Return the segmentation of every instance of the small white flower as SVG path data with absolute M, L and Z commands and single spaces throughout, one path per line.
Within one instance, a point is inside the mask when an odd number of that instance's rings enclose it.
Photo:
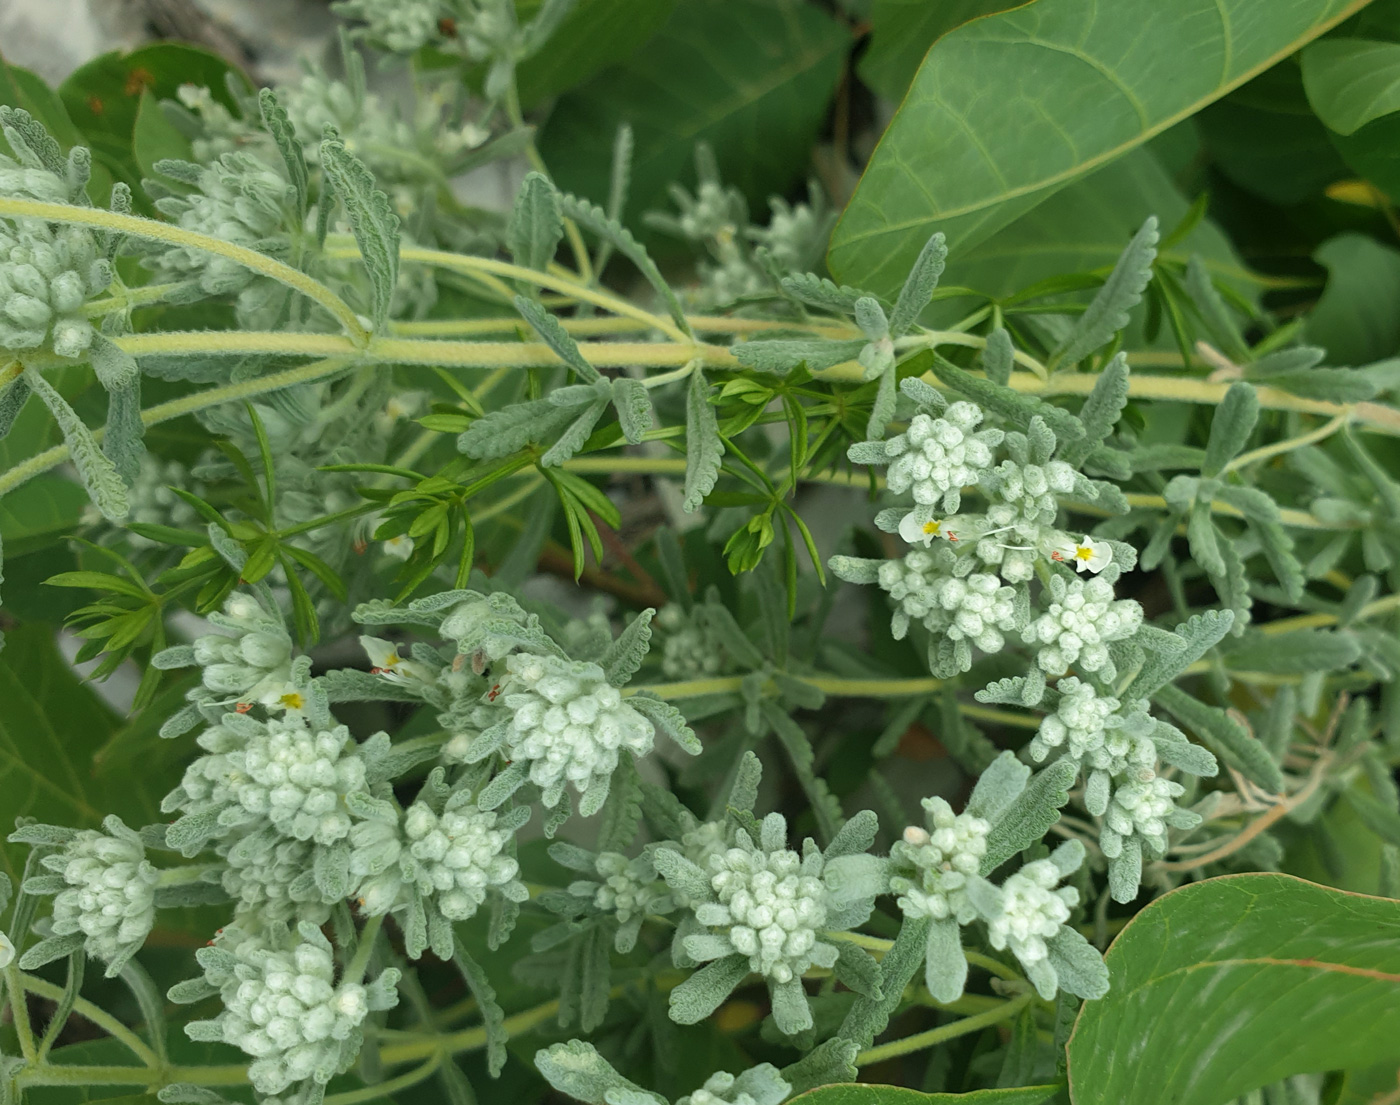
M 902 518 L 899 525 L 899 534 L 908 544 L 928 547 L 935 538 L 949 536 L 944 530 L 944 520 L 934 519 L 920 522 L 917 511 L 911 511 Z
M 407 560 L 411 555 L 415 547 L 414 539 L 405 535 L 397 535 L 382 542 L 382 551 L 387 555 L 399 560 Z
M 1083 573 L 1087 571 L 1097 575 L 1112 562 L 1112 548 L 1108 543 L 1095 540 L 1090 535 L 1084 535 L 1081 540 L 1057 550 L 1056 558 L 1073 564 L 1077 572 Z
M 397 646 L 386 640 L 365 635 L 360 637 L 360 642 L 370 660 L 372 673 L 381 675 L 394 682 L 407 685 L 416 682 L 430 685 L 436 676 L 427 666 L 402 657 Z

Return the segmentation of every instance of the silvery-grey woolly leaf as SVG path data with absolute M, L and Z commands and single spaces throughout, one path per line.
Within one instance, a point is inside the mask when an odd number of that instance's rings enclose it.
M 135 359 L 104 336 L 96 334 L 88 353 L 91 365 L 98 380 L 104 388 L 110 391 L 127 386 L 139 378 L 139 370 Z
M 683 508 L 688 514 L 696 511 L 716 484 L 725 448 L 719 433 L 715 412 L 709 401 L 709 386 L 698 364 L 693 370 L 687 391 L 686 410 L 686 463 Z
M 915 323 L 921 311 L 927 306 L 945 267 L 947 254 L 946 239 L 941 231 L 931 236 L 919 254 L 900 292 L 889 319 L 889 332 L 896 337 L 904 335 Z
M 333 669 L 316 679 L 325 692 L 329 702 L 382 701 L 422 702 L 424 696 L 407 685 L 359 670 L 351 669 Z
M 654 425 L 655 418 L 649 390 L 640 380 L 624 376 L 614 380 L 612 386 L 612 400 L 618 415 L 619 423 L 625 440 L 632 444 L 641 444 L 646 432 Z
M 1222 661 L 1232 670 L 1263 672 L 1277 674 L 1305 674 L 1312 671 L 1327 672 L 1336 671 L 1352 666 L 1362 657 L 1361 644 L 1353 633 L 1345 630 L 1309 627 L 1266 636 L 1257 632 L 1241 639 L 1238 643 L 1223 651 Z
M 695 1024 L 707 1018 L 733 991 L 749 973 L 748 957 L 736 954 L 709 963 L 695 972 L 670 993 L 669 1010 L 671 1019 L 679 1024 Z
M 151 656 L 149 662 L 151 666 L 159 670 L 172 670 L 196 665 L 194 647 L 187 645 L 169 647 Z
M 612 642 L 599 662 L 609 683 L 618 687 L 624 686 L 640 667 L 649 650 L 652 635 L 651 624 L 656 610 L 648 608 L 631 620 L 616 640 Z
M 607 1105 L 607 1096 L 610 1090 L 625 1090 L 642 1094 L 661 1105 L 668 1105 L 658 1096 L 644 1091 L 618 1073 L 589 1043 L 576 1039 L 563 1043 L 557 1043 L 536 1053 L 534 1060 L 537 1069 L 556 1091 L 591 1105 Z
M 371 318 L 375 332 L 385 331 L 398 273 L 400 240 L 399 221 L 386 194 L 375 186 L 373 175 L 357 157 L 349 152 L 341 140 L 328 137 L 322 141 L 320 149 L 323 172 L 345 210 L 369 277 L 372 290 Z
M 994 825 L 1025 789 L 1031 774 L 1031 768 L 1017 760 L 1015 753 L 1008 750 L 1002 752 L 982 773 L 966 805 L 966 813 L 982 818 Z
M 1205 477 L 1214 477 L 1245 447 L 1259 417 L 1260 406 L 1257 394 L 1252 385 L 1238 381 L 1229 389 L 1214 413 L 1201 473 Z
M 846 1036 L 843 1027 L 842 1034 L 826 1040 L 797 1061 L 782 1069 L 781 1076 L 789 1085 L 788 1094 L 797 1095 L 820 1086 L 854 1082 L 858 1076 L 855 1059 L 862 1045 L 855 1040 Z M 856 1007 L 869 1000 L 857 998 Z M 877 1032 L 863 1042 L 867 1047 Z
M 1061 442 L 1075 440 L 1085 435 L 1084 427 L 1075 416 L 1064 410 L 1032 396 L 1023 395 L 1008 387 L 983 378 L 973 376 L 935 353 L 929 352 L 932 370 L 945 384 L 1021 428 L 1027 427 L 1032 417 L 1040 415 Z
M 731 346 L 731 351 L 740 364 L 747 368 L 772 375 L 784 376 L 799 365 L 804 365 L 811 371 L 818 371 L 855 359 L 867 343 L 861 340 L 751 340 Z
M 866 558 L 860 558 L 841 555 L 834 555 L 828 561 L 828 568 L 839 578 L 852 584 L 873 584 L 877 582 L 880 567 L 885 561 Z
M 1294 543 L 1292 538 L 1279 520 L 1254 520 L 1251 527 L 1260 542 L 1260 546 L 1276 578 L 1284 589 L 1286 596 L 1293 602 L 1300 600 L 1306 585 L 1306 574 L 1294 551 Z
M 781 287 L 791 296 L 809 305 L 847 315 L 853 314 L 857 300 L 870 294 L 859 289 L 842 285 L 838 286 L 830 280 L 811 273 L 784 276 L 780 282 Z
M 1247 360 L 1250 355 L 1249 347 L 1213 282 L 1206 266 L 1198 255 L 1193 254 L 1188 261 L 1184 286 L 1215 346 L 1230 359 L 1238 363 Z
M 1280 372 L 1265 376 L 1253 370 L 1247 370 L 1246 375 L 1250 381 L 1278 389 L 1300 397 L 1340 403 L 1353 403 L 1371 399 L 1381 391 L 1381 384 L 1363 368 L 1315 368 L 1306 371 Z
M 541 339 L 557 356 L 577 374 L 580 380 L 591 383 L 601 378 L 600 373 L 583 355 L 576 342 L 555 316 L 539 304 L 524 296 L 517 295 L 514 299 L 515 307 Z
M 595 401 L 578 415 L 539 460 L 542 467 L 558 467 L 574 456 L 586 442 L 607 406 L 606 401 Z
M 295 193 L 298 225 L 304 224 L 310 201 L 309 172 L 303 147 L 295 134 L 295 130 L 275 91 L 265 87 L 259 91 L 259 107 L 263 127 L 272 138 L 285 166 Z
M 1085 470 L 1096 476 L 1105 476 L 1118 481 L 1125 481 L 1131 477 L 1134 471 L 1131 456 L 1127 451 L 1102 445 L 1092 450 L 1084 462 Z
M 247 556 L 242 545 L 233 538 L 218 524 L 211 522 L 205 527 L 212 547 L 225 562 L 236 571 L 241 572 L 247 561 Z
M 81 931 L 65 935 L 51 936 L 30 947 L 19 959 L 18 965 L 21 970 L 32 971 L 71 954 L 82 948 L 85 938 Z
M 1007 385 L 1014 367 L 1014 348 L 1010 334 L 1005 328 L 997 326 L 987 337 L 980 359 L 985 374 L 988 379 L 999 385 Z
M 1224 576 L 1226 568 L 1221 548 L 1221 537 L 1215 525 L 1209 502 L 1199 501 L 1193 505 L 1187 520 L 1187 536 L 1192 558 L 1213 577 Z
M 939 414 L 947 408 L 947 401 L 939 391 L 917 376 L 909 376 L 900 381 L 899 386 L 900 392 L 928 414 Z
M 800 979 L 793 978 L 781 983 L 769 983 L 771 1010 L 774 1022 L 779 1031 L 785 1035 L 794 1036 L 813 1027 L 813 1020 L 810 1006 Z
M 873 439 L 882 438 L 889 423 L 895 415 L 897 403 L 896 381 L 896 367 L 892 362 L 880 376 L 877 392 L 867 424 L 866 431 L 867 437 Z
M 1136 898 L 1141 884 L 1142 864 L 1142 853 L 1141 842 L 1135 837 L 1124 840 L 1120 852 L 1109 860 L 1109 885 L 1110 895 L 1113 900 L 1120 903 L 1128 903 Z
M 681 303 L 641 243 L 617 220 L 608 216 L 601 208 L 587 200 L 564 192 L 559 198 L 560 208 L 563 214 L 602 239 L 610 241 L 623 256 L 627 257 L 664 300 L 677 327 L 690 338 L 694 336 Z
M 143 438 L 144 426 L 141 415 L 140 394 L 140 378 L 137 374 L 126 383 L 108 389 L 108 412 L 102 450 L 111 461 L 125 484 L 131 487 L 139 473 L 142 459 L 146 452 Z
M 525 176 L 515 198 L 506 231 L 507 246 L 517 265 L 543 272 L 553 259 L 564 234 L 558 191 L 544 174 L 532 171 Z
M 1202 777 L 1215 777 L 1220 769 L 1215 758 L 1206 748 L 1191 742 L 1176 727 L 1157 719 L 1149 736 L 1157 748 L 1159 757 L 1165 762 L 1191 774 Z
M 1205 611 L 1192 617 L 1175 627 L 1174 634 L 1179 643 L 1163 641 L 1158 634 L 1139 631 L 1138 640 L 1148 651 L 1148 658 L 1143 667 L 1120 696 L 1124 701 L 1151 696 L 1161 687 L 1173 681 L 1228 633 L 1235 619 L 1230 611 Z
M 838 912 L 862 914 L 856 923 L 863 923 L 869 912 L 868 907 L 878 895 L 887 891 L 889 878 L 887 860 L 865 853 L 835 856 L 824 868 L 824 876 L 830 889 L 832 901 L 837 908 L 828 920 L 833 925 Z
M 702 901 L 712 899 L 713 893 L 708 875 L 698 866 L 675 849 L 666 847 L 653 848 L 649 853 L 654 867 L 659 875 L 670 888 L 691 899 Z
M 1071 465 L 1080 466 L 1112 432 L 1126 406 L 1129 394 L 1129 369 L 1125 353 L 1118 353 L 1105 365 L 1079 413 L 1079 418 L 1084 428 L 1084 436 L 1074 441 L 1063 443 L 1060 450 L 1060 458 Z
M 666 736 L 691 755 L 698 755 L 702 750 L 702 744 L 679 709 L 671 704 L 644 692 L 627 699 L 631 706 L 650 720 L 659 732 Z
M 740 1094 L 752 1099 L 753 1105 L 780 1105 L 793 1091 L 793 1087 L 783 1078 L 775 1067 L 768 1063 L 762 1063 L 741 1073 L 735 1078 L 731 1096 L 737 1100 Z
M 485 971 L 458 941 L 455 945 L 452 958 L 475 1000 L 486 1031 L 488 1068 L 492 1078 L 498 1077 L 507 1057 L 506 1047 L 508 1036 L 505 1026 L 505 1016 Z
M 1130 310 L 1138 304 L 1151 278 L 1158 239 L 1156 216 L 1149 216 L 1124 250 L 1110 275 L 1066 337 L 1052 353 L 1050 365 L 1074 364 L 1111 340 L 1115 334 L 1128 325 Z
M 1047 941 L 1050 965 L 1054 968 L 1061 989 L 1087 1000 L 1095 1000 L 1107 993 L 1110 983 L 1108 970 L 1100 954 L 1080 932 L 1063 924 L 1056 934 Z
M 112 461 L 100 450 L 90 430 L 59 392 L 33 366 L 24 369 L 24 379 L 32 391 L 40 397 L 52 414 L 62 433 L 83 484 L 94 504 L 108 521 L 119 522 L 125 518 L 128 508 L 125 484 Z
M 0 391 L 0 440 L 8 435 L 17 417 L 31 393 L 31 388 L 21 375 L 14 379 Z
M 1222 536 L 1218 548 L 1225 572 L 1210 577 L 1220 599 L 1223 607 L 1232 611 L 1236 617 L 1232 632 L 1236 636 L 1242 635 L 1249 621 L 1252 602 L 1249 579 L 1238 544 Z
M 1220 756 L 1271 794 L 1282 794 L 1284 789 L 1283 777 L 1267 748 L 1242 725 L 1222 709 L 1208 705 L 1176 686 L 1163 686 L 1153 694 L 1153 700 L 1181 723 L 1214 747 Z
M 842 856 L 863 854 L 868 851 L 873 844 L 879 829 L 879 819 L 872 810 L 862 810 L 856 814 L 841 827 L 823 853 L 828 861 Z
M 890 323 L 877 299 L 866 295 L 855 302 L 855 320 L 869 342 L 877 342 L 890 336 Z
M 946 1003 L 956 1001 L 964 992 L 968 970 L 968 965 L 962 946 L 960 927 L 954 918 L 949 917 L 929 922 L 925 951 L 925 985 L 935 1000 Z
M 8 106 L 0 106 L 0 128 L 17 159 L 29 168 L 43 169 L 62 177 L 66 175 L 66 163 L 60 146 L 43 125 L 25 110 Z
M 499 772 L 478 796 L 478 805 L 480 809 L 488 811 L 497 808 L 512 796 L 528 779 L 528 764 L 518 760 L 512 762 Z
M 1189 446 L 1169 444 L 1155 444 L 1135 448 L 1129 455 L 1129 461 L 1134 472 L 1158 471 L 1175 469 L 1198 470 L 1204 462 L 1205 456 L 1204 450 Z
M 622 852 L 629 848 L 636 837 L 642 818 L 642 804 L 641 785 L 634 759 L 630 753 L 623 752 L 611 777 L 608 790 L 608 800 L 603 809 L 598 831 L 597 846 L 600 851 Z
M 727 808 L 744 811 L 752 811 L 756 802 L 758 787 L 761 781 L 762 766 L 756 754 L 750 750 L 745 752 L 739 761 L 737 770 L 726 802 Z
M 156 1095 L 159 1101 L 167 1105 L 234 1105 L 228 1099 L 204 1087 L 189 1083 L 171 1083 L 161 1088 Z
M 1393 519 L 1400 519 L 1400 485 L 1375 459 L 1350 430 L 1344 430 L 1341 436 L 1344 445 L 1363 476 L 1370 482 L 1386 514 Z
M 1078 763 L 1070 758 L 1063 758 L 1053 762 L 1035 774 L 1021 793 L 1003 812 L 988 834 L 986 851 L 980 863 L 981 874 L 989 875 L 1014 855 L 1042 839 L 1044 835 L 1059 818 L 1059 811 L 1068 800 L 1069 792 L 1078 775 Z
M 574 419 L 577 408 L 561 407 L 547 399 L 536 399 L 514 404 L 488 413 L 485 417 L 475 420 L 458 438 L 458 450 L 475 459 L 497 459 L 512 454 L 528 444 L 549 439 Z
M 60 845 L 68 843 L 77 836 L 78 830 L 74 828 L 36 823 L 18 827 L 6 838 L 8 842 L 35 845 Z

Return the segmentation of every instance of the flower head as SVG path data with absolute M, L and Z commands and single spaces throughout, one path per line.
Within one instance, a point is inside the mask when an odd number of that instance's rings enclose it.
M 1073 564 L 1078 573 L 1089 572 L 1097 575 L 1112 562 L 1112 547 L 1106 542 L 1098 541 L 1088 535 L 1084 535 L 1081 539 L 1057 550 L 1056 558 Z

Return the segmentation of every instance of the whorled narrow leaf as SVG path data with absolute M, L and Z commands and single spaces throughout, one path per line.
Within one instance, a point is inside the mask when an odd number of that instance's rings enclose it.
M 386 327 L 398 274 L 400 238 L 399 219 L 385 193 L 376 187 L 373 175 L 360 159 L 350 152 L 339 138 L 328 137 L 321 142 L 320 152 L 323 171 L 347 215 L 370 281 L 372 291 L 371 318 L 375 332 L 382 332 Z
M 128 510 L 126 487 L 115 465 L 100 449 L 90 430 L 59 392 L 33 367 L 25 369 L 25 382 L 50 410 L 62 433 L 80 477 L 93 503 L 108 521 L 118 522 L 125 518 Z
M 686 464 L 683 507 L 690 514 L 699 508 L 705 496 L 712 491 L 717 481 L 725 448 L 719 434 L 716 415 L 709 401 L 709 385 L 700 366 L 696 365 L 693 369 L 687 391 L 686 410 Z
M 1206 455 L 1201 471 L 1203 476 L 1214 477 L 1245 447 L 1259 417 L 1260 406 L 1257 393 L 1253 386 L 1245 382 L 1239 382 L 1231 386 L 1215 411 L 1207 444 Z

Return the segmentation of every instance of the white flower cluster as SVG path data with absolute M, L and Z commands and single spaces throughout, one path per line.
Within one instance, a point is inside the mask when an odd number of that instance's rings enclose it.
M 1102 578 L 1065 580 L 1054 575 L 1050 581 L 1050 602 L 1046 610 L 1022 632 L 1026 643 L 1037 646 L 1037 663 L 1046 674 L 1061 675 L 1073 666 L 1085 672 L 1095 673 L 1107 681 L 1115 678 L 1116 672 L 1107 644 L 1132 636 L 1142 623 L 1142 608 L 1133 600 L 1115 600 L 1112 583 Z
M 670 897 L 664 883 L 659 880 L 648 858 L 641 856 L 631 859 L 617 852 L 602 852 L 596 858 L 596 873 L 601 882 L 589 885 L 593 887 L 592 902 L 595 908 L 613 915 L 619 924 L 623 925 L 650 912 L 658 901 Z
M 79 357 L 87 351 L 96 334 L 83 309 L 88 299 L 103 292 L 112 281 L 112 270 L 106 259 L 101 256 L 94 235 L 84 227 L 55 227 L 34 219 L 0 220 L 0 348 L 15 351 L 36 349 L 48 343 L 55 353 L 67 357 Z
M 1199 816 L 1190 811 L 1178 809 L 1174 800 L 1185 792 L 1183 785 L 1154 774 L 1149 778 L 1124 782 L 1115 788 L 1104 816 L 1104 824 L 1100 834 L 1100 843 L 1105 855 L 1112 859 L 1122 856 L 1125 842 L 1134 839 L 1153 854 L 1161 855 L 1167 847 L 1167 826 L 1192 827 L 1199 822 Z
M 407 809 L 404 819 L 404 832 L 408 842 L 408 851 L 417 862 L 417 879 L 421 892 L 435 894 L 439 910 L 451 921 L 467 920 L 477 912 L 491 889 L 499 889 L 518 899 L 524 885 L 517 882 L 518 862 L 505 852 L 514 834 L 497 827 L 498 814 L 480 810 L 470 802 L 470 794 L 464 792 L 439 815 L 421 801 Z
M 110 964 L 109 975 L 115 974 L 144 942 L 155 921 L 155 893 L 160 873 L 148 862 L 139 836 L 114 817 L 107 817 L 103 831 L 85 830 L 77 833 L 59 852 L 44 857 L 40 863 L 61 878 L 66 887 L 58 892 L 53 905 L 52 931 L 55 937 L 82 933 L 86 953 Z
M 1029 863 L 1007 878 L 1001 888 L 1001 911 L 987 922 L 988 934 L 993 947 L 1000 950 L 1009 948 L 1026 969 L 1029 978 L 1044 993 L 1046 988 L 1053 992 L 1055 988 L 1054 968 L 1048 963 L 1049 951 L 1047 941 L 1056 937 L 1070 917 L 1070 909 L 1078 903 L 1078 891 L 1071 887 L 1055 888 L 1065 872 L 1053 859 L 1044 859 Z
M 261 921 L 287 923 L 303 919 L 322 924 L 329 915 L 330 907 L 324 903 L 310 876 L 314 868 L 315 849 L 311 842 L 284 838 L 274 833 L 253 833 L 219 849 L 227 865 L 221 873 L 222 887 L 235 900 L 235 913 L 241 917 L 257 916 Z
M 951 404 L 939 417 L 921 413 L 915 415 L 906 431 L 885 440 L 884 451 L 889 460 L 887 483 L 889 490 L 897 494 L 912 492 L 916 507 L 913 513 L 920 525 L 931 521 L 938 506 L 949 512 L 959 509 L 961 489 L 980 480 L 993 461 L 992 449 L 1002 441 L 1002 431 L 993 429 L 976 431 L 983 419 L 983 411 L 973 403 L 961 401 Z
M 301 939 L 288 948 L 268 946 L 253 937 L 240 940 L 231 951 L 217 945 L 198 954 L 210 983 L 219 989 L 225 1010 L 213 1022 L 193 1022 L 186 1029 L 194 1039 L 217 1039 L 237 1047 L 254 1058 L 249 1067 L 249 1079 L 260 1094 L 275 1094 L 309 1079 L 322 1085 L 347 1068 L 359 1048 L 362 1036 L 359 1027 L 370 1011 L 391 1008 L 396 1002 L 397 969 L 386 969 L 371 985 L 348 979 L 337 984 L 331 945 L 314 925 L 303 923 L 297 928 Z
M 945 549 L 934 553 L 915 549 L 902 559 L 880 562 L 876 580 L 897 604 L 892 623 L 893 635 L 898 639 L 905 637 L 910 622 L 917 621 L 932 633 L 942 634 L 954 641 L 966 641 L 987 652 L 999 652 L 1005 643 L 1004 634 L 1018 627 L 1014 589 L 993 575 L 982 573 L 967 574 L 961 577 L 951 574 Z
M 365 765 L 346 726 L 317 731 L 298 718 L 269 720 L 230 761 L 241 777 L 234 788 L 237 801 L 250 813 L 265 816 L 278 831 L 293 839 L 329 845 L 348 836 L 352 824 L 344 797 L 366 791 Z
M 439 0 L 340 0 L 332 9 L 343 18 L 359 20 L 365 24 L 364 32 L 371 40 L 396 53 L 412 53 L 440 37 L 439 22 L 446 14 Z
M 987 821 L 968 812 L 954 814 L 950 805 L 939 796 L 922 800 L 928 828 L 909 826 L 891 849 L 891 860 L 897 869 L 913 869 L 912 876 L 895 875 L 890 881 L 891 891 L 899 895 L 898 904 L 906 916 L 940 920 L 951 917 L 961 924 L 971 923 L 977 913 L 967 896 L 968 878 L 978 875 L 990 827 Z
M 654 624 L 664 633 L 661 666 L 666 678 L 674 680 L 691 680 L 719 674 L 725 669 L 727 658 L 722 645 L 701 618 L 693 612 L 689 615 L 673 602 L 662 608 L 655 617 Z
M 711 885 L 719 901 L 698 906 L 694 914 L 703 925 L 723 929 L 733 950 L 748 957 L 751 970 L 777 983 L 788 983 L 814 965 L 829 967 L 835 962 L 835 948 L 816 939 L 827 920 L 827 889 L 821 879 L 804 868 L 802 856 L 786 848 L 768 851 L 736 846 L 710 858 Z
M 605 790 L 622 750 L 641 756 L 651 750 L 654 737 L 653 724 L 625 702 L 597 664 L 517 652 L 506 658 L 509 685 L 503 689 L 503 702 L 513 712 L 506 737 L 506 752 L 510 760 L 529 762 L 529 779 L 542 789 L 544 806 L 557 806 L 567 783 L 572 784 L 588 809 L 587 793 L 596 785 Z
M 223 611 L 209 614 L 207 619 L 222 632 L 207 634 L 196 639 L 189 650 L 171 649 L 155 658 L 157 666 L 199 665 L 203 690 L 190 693 L 192 702 L 226 707 L 260 705 L 271 710 L 298 709 L 301 697 L 292 685 L 292 641 L 279 615 L 269 612 L 253 597 L 236 592 L 227 599 Z
M 283 176 L 247 152 L 226 153 L 208 166 L 182 166 L 181 173 L 197 189 L 186 195 L 167 195 L 156 200 L 154 205 L 181 228 L 211 236 L 236 245 L 265 252 L 276 251 L 285 231 L 295 193 Z M 265 280 L 240 263 L 195 247 L 169 246 L 151 254 L 147 261 L 159 282 L 195 281 L 205 295 L 244 293 L 249 305 L 263 297 L 252 285 Z

